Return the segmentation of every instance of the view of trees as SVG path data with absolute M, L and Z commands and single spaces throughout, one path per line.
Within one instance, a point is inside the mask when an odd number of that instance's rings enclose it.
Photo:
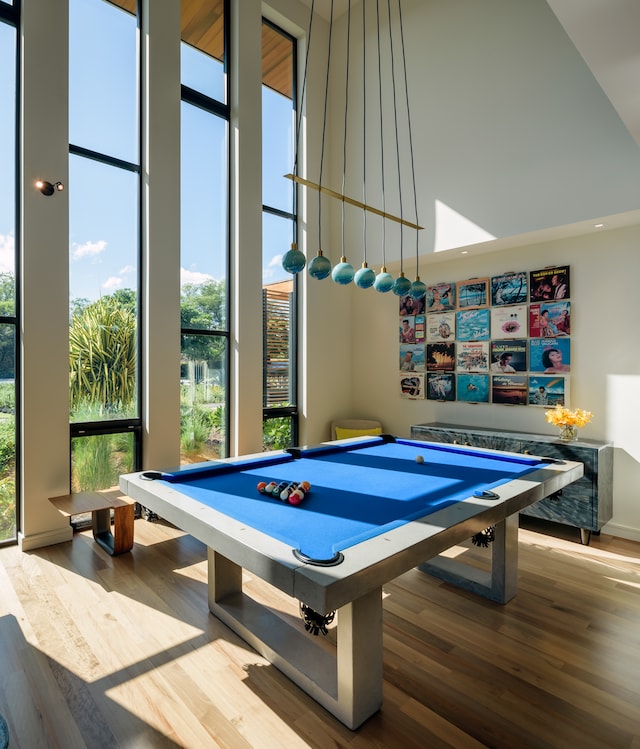
M 10 538 L 15 535 L 16 500 L 15 479 L 15 456 L 16 446 L 15 423 L 15 328 L 11 325 L 0 325 L 0 540 Z M 13 275 L 8 273 L 0 273 L 0 316 L 11 316 L 15 315 L 15 285 Z
M 69 335 L 70 357 L 70 399 L 72 419 L 79 420 L 78 415 L 88 410 L 96 418 L 135 416 L 137 399 L 136 376 L 136 327 L 135 300 L 131 300 L 128 294 L 121 293 L 103 297 L 85 307 L 77 307 L 71 319 Z
M 137 415 L 137 303 L 135 292 L 125 288 L 92 302 L 86 299 L 74 299 L 71 305 L 69 334 L 70 398 L 71 417 L 75 422 L 131 417 Z M 222 455 L 225 427 L 225 381 L 210 375 L 224 373 L 226 365 L 226 337 L 201 334 L 182 335 L 181 422 L 181 451 L 185 460 L 197 460 Z M 0 431 L 0 539 L 11 537 L 15 532 L 15 344 L 13 326 L 0 326 L 0 381 Z M 133 439 L 127 434 L 108 434 L 72 440 L 72 490 L 103 488 L 116 483 L 120 473 L 133 469 Z M 209 280 L 201 284 L 188 284 L 183 287 L 181 301 L 181 327 L 193 331 L 225 330 L 226 326 L 226 290 L 224 281 Z M 266 450 L 289 446 L 291 437 L 290 420 L 273 418 L 264 423 L 264 443 Z M 14 315 L 14 280 L 11 274 L 0 274 L 0 315 Z M 274 338 L 286 337 L 281 318 L 274 318 Z

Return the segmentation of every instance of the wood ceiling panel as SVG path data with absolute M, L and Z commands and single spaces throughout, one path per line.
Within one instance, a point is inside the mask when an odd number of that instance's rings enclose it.
M 262 83 L 290 99 L 293 95 L 292 87 L 293 81 L 293 46 L 291 40 L 276 31 L 264 23 L 262 29 Z
M 184 42 L 221 61 L 224 56 L 224 0 L 181 0 L 181 37 Z M 293 77 L 293 46 L 291 40 L 276 31 L 267 25 L 262 26 L 262 80 L 265 85 L 291 99 L 293 95 L 292 81 Z M 137 0 L 108 0 L 125 11 L 135 14 L 137 10 Z

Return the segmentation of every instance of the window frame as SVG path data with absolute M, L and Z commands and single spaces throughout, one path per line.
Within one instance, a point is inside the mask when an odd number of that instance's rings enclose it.
M 298 274 L 292 276 L 293 284 L 293 301 L 292 306 L 293 314 L 291 324 L 291 339 L 292 343 L 290 372 L 291 380 L 291 392 L 295 405 L 272 407 L 265 405 L 265 395 L 263 391 L 263 410 L 262 417 L 263 425 L 270 420 L 278 418 L 289 418 L 291 422 L 291 436 L 293 445 L 297 445 L 299 441 L 299 399 L 298 376 L 299 344 L 299 311 Z M 262 24 L 267 26 L 290 41 L 292 46 L 292 101 L 294 140 L 298 130 L 299 122 L 298 93 L 298 40 L 292 35 L 267 18 L 263 16 Z M 262 203 L 262 213 L 292 221 L 292 241 L 298 243 L 299 237 L 298 204 L 297 190 L 294 183 L 292 194 L 292 210 L 288 211 Z M 265 356 L 263 351 L 263 382 L 266 381 Z M 264 336 L 264 318 L 263 320 L 263 338 Z M 264 120 L 262 125 L 263 131 L 265 126 Z M 298 144 L 294 142 L 294 150 Z
M 73 466 L 73 439 L 121 433 L 133 433 L 134 437 L 133 459 L 134 463 L 133 470 L 139 470 L 142 464 L 142 405 L 143 401 L 142 364 L 142 337 L 140 333 L 145 323 L 142 300 L 142 222 L 143 186 L 141 177 L 142 171 L 142 159 L 143 127 L 142 118 L 138 116 L 137 134 L 139 163 L 137 164 L 80 146 L 69 142 L 69 156 L 76 156 L 95 161 L 99 163 L 136 174 L 138 178 L 137 195 L 137 215 L 138 219 L 136 236 L 137 250 L 136 307 L 137 328 L 138 332 L 136 344 L 137 373 L 136 390 L 138 416 L 132 418 L 75 422 L 69 419 L 69 476 L 71 485 Z M 140 37 L 142 1 L 138 0 L 136 4 L 136 22 L 138 38 Z M 142 88 L 138 84 L 138 111 L 142 110 Z M 138 60 L 136 74 L 140 77 L 140 65 Z M 138 56 L 140 47 L 138 40 Z
M 21 147 L 20 124 L 20 108 L 21 74 L 20 65 L 22 40 L 20 32 L 21 20 L 21 0 L 14 0 L 12 5 L 0 3 L 0 22 L 13 27 L 15 35 L 14 98 L 14 208 L 14 315 L 0 316 L 0 325 L 9 325 L 14 327 L 14 387 L 15 409 L 14 422 L 15 444 L 15 508 L 14 512 L 15 526 L 14 537 L 0 540 L 0 548 L 11 545 L 17 545 L 18 533 L 22 523 L 20 498 L 21 494 L 21 425 L 19 417 L 22 399 L 20 349 L 21 270 L 19 249 L 21 245 L 20 220 L 21 204 L 20 186 L 22 182 L 22 172 L 20 158 Z
M 229 132 L 231 117 L 229 71 L 230 17 L 230 0 L 224 0 L 224 48 L 223 63 L 225 101 L 219 101 L 181 83 L 181 91 L 180 102 L 194 106 L 225 121 L 227 126 L 227 141 L 226 146 L 227 168 L 226 261 L 226 280 L 225 311 L 226 329 L 205 329 L 180 327 L 180 337 L 201 336 L 224 339 L 225 351 L 225 365 L 224 448 L 224 456 L 230 456 L 230 438 L 231 410 L 230 406 L 231 390 L 231 323 L 230 319 L 231 303 L 231 254 L 230 237 L 231 207 L 229 197 L 231 193 L 231 171 L 230 167 L 231 151 Z M 179 369 L 176 376 L 180 376 Z M 181 39 L 180 44 L 184 43 Z

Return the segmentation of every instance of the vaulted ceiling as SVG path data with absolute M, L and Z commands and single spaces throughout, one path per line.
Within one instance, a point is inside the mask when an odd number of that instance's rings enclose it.
M 629 131 L 640 146 L 640 0 L 547 0 L 547 2 Z M 326 19 L 330 17 L 332 1 L 335 19 L 346 12 L 349 0 L 300 0 L 307 6 L 314 4 L 314 11 Z M 360 3 L 356 0 L 352 0 L 352 7 Z
M 640 0 L 547 0 L 548 4 L 637 143 L 640 143 Z M 220 60 L 223 50 L 223 0 L 181 0 L 182 40 Z M 263 79 L 267 85 L 290 97 L 290 67 L 289 48 L 278 35 L 265 31 L 263 37 Z M 314 11 L 325 19 L 329 18 L 333 1 L 334 17 L 340 17 L 348 9 L 348 0 L 300 0 L 306 5 L 314 7 Z M 111 0 L 127 10 L 135 12 L 136 0 Z

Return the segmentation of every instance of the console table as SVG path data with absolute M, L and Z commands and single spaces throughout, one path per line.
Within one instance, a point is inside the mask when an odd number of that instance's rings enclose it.
M 488 428 L 434 422 L 411 425 L 411 438 L 432 442 L 460 444 L 581 462 L 584 464 L 584 477 L 563 489 L 560 495 L 546 498 L 522 511 L 522 514 L 579 528 L 582 543 L 588 544 L 592 532 L 599 533 L 602 527 L 612 516 L 613 492 L 613 444 L 587 440 L 564 442 L 553 436 Z

